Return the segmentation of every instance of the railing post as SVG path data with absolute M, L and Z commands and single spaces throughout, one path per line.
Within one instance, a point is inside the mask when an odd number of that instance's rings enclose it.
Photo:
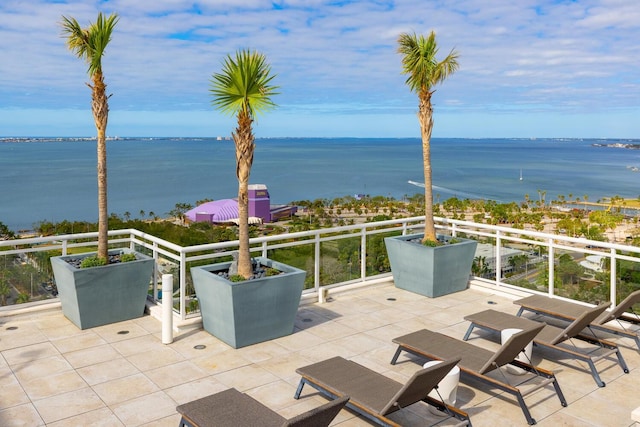
M 266 241 L 264 242 L 262 242 L 262 257 L 264 258 L 268 258 L 268 245 Z
M 320 234 L 316 232 L 315 236 L 314 251 L 314 259 L 315 257 L 314 266 L 314 288 L 318 295 L 320 295 L 320 267 L 321 259 Z
M 169 274 L 164 274 L 162 277 L 162 344 L 169 344 L 173 342 L 173 275 Z
M 366 278 L 366 262 L 367 250 L 366 252 L 367 246 L 367 239 L 366 230 L 363 228 L 361 232 L 361 258 L 360 260 L 361 268 L 360 270 L 361 280 L 365 280 Z
M 612 248 L 610 250 L 611 257 L 610 258 L 610 298 L 613 308 L 617 303 L 617 262 L 616 253 L 617 255 L 616 249 Z
M 501 233 L 498 229 L 496 232 L 496 244 L 495 246 L 496 250 L 495 259 L 496 281 L 498 286 L 502 284 L 501 255 Z
M 181 321 L 186 319 L 186 259 L 186 254 L 181 251 L 180 256 L 181 256 L 180 261 L 180 311 Z
M 157 281 L 159 271 L 158 266 L 158 250 L 157 252 L 158 247 L 157 242 L 153 242 L 153 249 L 152 256 L 154 260 L 153 275 L 153 300 L 156 301 L 158 300 L 158 285 L 157 287 L 158 279 Z
M 549 266 L 548 270 L 549 290 L 548 289 L 549 296 L 554 296 L 555 292 L 555 280 L 554 265 L 555 253 L 554 240 L 549 238 L 549 254 L 548 258 Z

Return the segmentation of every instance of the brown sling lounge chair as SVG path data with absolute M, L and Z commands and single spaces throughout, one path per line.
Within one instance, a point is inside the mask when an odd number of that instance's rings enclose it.
M 588 309 L 565 328 L 561 328 L 543 323 L 544 327 L 541 331 L 533 340 L 534 346 L 550 349 L 561 353 L 567 357 L 586 362 L 596 383 L 600 387 L 604 387 L 605 383 L 601 379 L 594 363 L 613 354 L 617 356 L 618 362 L 625 373 L 629 372 L 626 364 L 618 347 L 614 343 L 597 338 L 593 333 L 591 337 L 580 332 L 589 327 L 590 323 L 608 307 L 611 303 L 604 303 L 598 306 Z M 498 332 L 508 328 L 516 328 L 520 329 L 529 328 L 533 325 L 542 323 L 506 313 L 493 310 L 487 310 L 464 317 L 471 322 L 463 340 L 467 340 L 474 327 Z M 601 352 L 597 355 L 592 355 L 593 351 L 587 352 L 574 346 L 573 348 L 560 344 L 575 338 L 597 346 Z
M 629 311 L 635 304 L 640 303 L 640 289 L 630 294 L 610 311 L 605 311 L 591 323 L 591 328 L 608 333 L 633 339 L 640 350 L 640 336 L 637 331 L 633 331 L 624 325 L 621 320 L 640 326 L 640 316 Z M 548 316 L 564 320 L 573 321 L 590 307 L 583 305 L 560 299 L 541 295 L 533 295 L 513 302 L 521 307 L 516 315 L 520 316 L 526 311 Z M 613 321 L 617 322 L 618 326 L 613 323 Z
M 256 426 L 267 427 L 327 427 L 349 400 L 347 395 L 294 417 L 290 419 L 286 419 L 246 394 L 232 388 L 215 394 L 180 405 L 176 409 L 182 416 L 179 427 L 252 427 Z
M 383 426 L 399 426 L 399 424 L 386 416 L 390 414 L 415 403 L 423 401 L 435 407 L 442 412 L 461 421 L 458 426 L 465 425 L 472 426 L 466 413 L 439 400 L 427 396 L 456 364 L 459 359 L 448 360 L 430 367 L 419 370 L 404 385 L 354 362 L 340 357 L 335 357 L 295 370 L 302 376 L 294 398 L 299 398 L 305 383 L 309 385 L 331 399 L 347 395 L 351 397 L 346 406 L 369 420 Z
M 543 328 L 544 324 L 535 325 L 513 335 L 495 352 L 443 334 L 425 329 L 393 339 L 394 343 L 399 345 L 390 364 L 395 364 L 402 351 L 410 353 L 431 360 L 441 360 L 453 357 L 462 357 L 458 365 L 461 372 L 461 381 L 476 380 L 515 396 L 529 425 L 537 423 L 532 417 L 523 397 L 551 383 L 563 407 L 567 404 L 556 378 L 552 372 L 520 362 L 515 359 L 533 339 L 536 334 Z M 535 375 L 528 380 L 544 378 L 532 388 L 524 392 L 509 383 L 505 376 L 503 381 L 486 375 L 490 372 L 507 364 L 512 364 Z

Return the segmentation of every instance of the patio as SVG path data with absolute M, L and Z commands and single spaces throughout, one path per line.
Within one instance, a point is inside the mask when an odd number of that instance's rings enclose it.
M 395 366 L 389 365 L 396 347 L 390 340 L 423 327 L 462 338 L 468 326 L 463 316 L 490 308 L 511 313 L 518 312 L 511 296 L 475 286 L 468 290 L 439 298 L 431 299 L 397 289 L 389 282 L 332 292 L 328 302 L 303 305 L 299 308 L 295 333 L 279 339 L 235 350 L 200 329 L 185 330 L 176 334 L 172 344 L 162 345 L 160 321 L 148 315 L 140 319 L 81 331 L 65 318 L 59 308 L 0 318 L 0 374 L 3 390 L 0 399 L 0 426 L 177 426 L 180 418 L 175 409 L 177 405 L 232 387 L 245 392 L 288 418 L 327 401 L 307 387 L 299 401 L 293 398 L 300 377 L 295 372 L 296 368 L 337 355 L 350 359 L 404 383 L 420 365 L 404 354 Z M 563 408 L 550 388 L 544 388 L 525 398 L 539 426 L 633 426 L 631 414 L 640 404 L 637 387 L 640 382 L 640 354 L 631 339 L 606 337 L 620 345 L 631 372 L 625 375 L 613 359 L 600 360 L 597 365 L 607 386 L 599 389 L 585 366 L 572 360 L 542 359 L 534 348 L 534 363 L 555 372 L 569 405 Z M 511 398 L 499 395 L 479 383 L 473 387 L 460 383 L 457 406 L 468 412 L 475 426 L 499 426 L 526 425 L 521 410 Z M 404 425 L 419 426 L 440 421 L 422 403 L 394 413 L 391 418 Z M 343 410 L 334 421 L 334 425 L 345 427 L 372 425 L 348 410 Z M 479 333 L 472 335 L 472 343 L 491 349 L 498 347 L 495 337 Z M 507 373 L 509 379 L 520 379 Z

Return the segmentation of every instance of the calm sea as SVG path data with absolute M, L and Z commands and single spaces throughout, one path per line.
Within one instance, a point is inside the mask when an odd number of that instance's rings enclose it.
M 544 191 L 548 201 L 561 195 L 593 201 L 615 195 L 636 199 L 640 194 L 640 150 L 598 146 L 593 144 L 639 144 L 640 140 L 507 139 L 436 139 L 432 140 L 432 158 L 435 196 L 438 201 L 451 197 L 489 199 L 501 202 L 523 201 L 526 195 L 536 201 Z M 251 183 L 267 184 L 273 204 L 283 204 L 298 200 L 324 198 L 328 199 L 357 194 L 382 195 L 397 198 L 422 192 L 422 188 L 408 182 L 423 182 L 420 140 L 416 139 L 274 138 L 257 140 Z M 163 217 L 179 203 L 195 204 L 196 200 L 230 198 L 236 197 L 235 161 L 233 141 L 227 140 L 185 138 L 126 138 L 108 142 L 109 212 L 121 215 L 128 211 L 134 218 L 151 212 Z M 95 221 L 97 217 L 96 152 L 95 141 L 64 139 L 29 139 L 16 142 L 0 138 L 0 221 L 13 230 L 31 229 L 37 221 L 84 220 Z

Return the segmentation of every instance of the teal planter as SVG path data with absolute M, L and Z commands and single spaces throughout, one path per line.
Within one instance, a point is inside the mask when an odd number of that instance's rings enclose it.
M 228 270 L 230 262 L 191 268 L 191 274 L 200 306 L 204 329 L 208 332 L 234 348 L 238 348 L 292 334 L 306 275 L 305 271 L 263 257 L 255 259 L 261 264 L 280 270 L 283 274 L 239 282 L 231 282 L 215 273 Z
M 64 315 L 80 329 L 86 329 L 140 317 L 144 314 L 146 298 L 152 278 L 154 261 L 151 257 L 136 252 L 137 260 L 131 262 L 110 264 L 105 266 L 78 269 L 64 260 L 71 258 L 82 258 L 96 254 L 92 253 L 79 255 L 52 257 L 51 262 Z M 109 253 L 132 251 L 120 249 Z
M 422 239 L 423 234 L 388 237 L 384 239 L 395 284 L 396 287 L 433 298 L 467 289 L 477 244 L 475 240 L 457 238 L 460 242 L 434 247 L 429 247 L 409 240 Z

